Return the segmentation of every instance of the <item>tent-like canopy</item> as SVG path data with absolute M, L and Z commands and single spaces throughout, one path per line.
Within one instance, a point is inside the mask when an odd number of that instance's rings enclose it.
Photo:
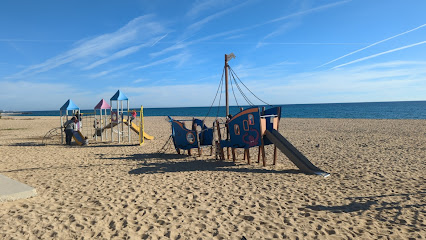
M 126 96 L 118 90 L 110 100 L 112 101 L 123 100 L 128 100 L 127 96 Z
M 59 109 L 62 110 L 79 110 L 79 107 L 70 99 Z
M 93 108 L 96 109 L 109 109 L 111 108 L 109 104 L 103 99 Z

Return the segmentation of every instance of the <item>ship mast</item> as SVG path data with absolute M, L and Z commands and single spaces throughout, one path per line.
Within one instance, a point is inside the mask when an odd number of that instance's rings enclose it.
M 230 55 L 225 54 L 225 82 L 226 100 L 226 117 L 230 116 L 229 115 L 229 103 L 228 86 L 228 61 L 235 57 L 236 56 L 232 53 L 228 54 Z

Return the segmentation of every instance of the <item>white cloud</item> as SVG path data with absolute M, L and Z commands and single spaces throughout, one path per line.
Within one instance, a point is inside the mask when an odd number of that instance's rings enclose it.
M 131 100 L 136 106 L 143 105 L 146 107 L 173 107 L 196 106 L 210 106 L 216 92 L 218 86 L 206 84 L 197 85 L 193 84 L 187 84 L 183 85 L 167 85 L 151 87 L 142 87 L 138 88 L 132 87 L 124 87 L 120 88 Z
M 188 30 L 193 31 L 197 31 L 202 28 L 202 26 L 214 20 L 240 8 L 248 4 L 250 2 L 248 1 L 232 7 L 231 7 L 216 13 L 208 16 L 199 21 L 196 22 L 192 24 L 188 27 Z
M 151 57 L 157 57 L 165 54 L 169 52 L 185 48 L 194 43 L 192 42 L 185 43 L 179 42 L 181 43 L 177 43 L 160 51 L 153 53 L 150 54 Z
M 352 0 L 348 0 L 324 5 L 318 7 L 298 12 L 261 23 L 250 26 L 240 28 L 222 32 L 214 34 L 194 40 L 189 42 L 185 42 L 189 37 L 183 40 L 182 40 L 170 47 L 168 47 L 160 51 L 149 54 L 153 57 L 157 57 L 166 53 L 180 49 L 186 48 L 192 45 L 219 37 L 223 37 L 228 35 L 232 35 L 231 38 L 236 34 L 250 30 L 269 24 L 293 18 L 312 13 L 334 7 L 351 1 Z M 249 2 L 247 2 L 226 10 L 225 10 L 209 16 L 199 21 L 192 24 L 188 27 L 188 32 L 193 32 L 200 29 L 203 25 L 221 16 L 246 5 Z M 291 27 L 294 25 L 290 25 L 281 29 L 281 28 L 273 32 L 266 36 L 268 38 L 277 34 L 279 34 Z M 266 43 L 259 43 L 258 47 L 259 46 Z M 192 38 L 194 35 L 191 35 Z
M 299 23 L 293 22 L 290 22 L 283 24 L 275 30 L 264 37 L 262 39 L 257 45 L 256 47 L 260 47 L 267 44 L 264 41 L 270 38 L 272 38 L 278 35 L 280 35 L 295 27 L 299 25 Z
M 202 13 L 202 12 L 210 10 L 219 6 L 223 6 L 224 4 L 229 2 L 230 1 L 220 0 L 205 0 L 203 1 L 196 1 L 186 14 L 186 16 L 191 17 L 196 17 Z
M 155 61 L 151 63 L 140 66 L 135 68 L 136 69 L 141 69 L 155 66 L 167 63 L 173 62 L 177 62 L 178 64 L 178 66 L 188 59 L 189 57 L 189 55 L 187 54 L 182 53 L 174 55 L 160 60 Z
M 114 32 L 105 34 L 92 38 L 77 42 L 75 47 L 69 50 L 64 53 L 49 59 L 42 63 L 31 66 L 16 75 L 20 76 L 48 71 L 68 63 L 75 62 L 95 60 L 93 64 L 89 65 L 88 69 L 98 66 L 105 63 L 128 55 L 137 51 L 147 43 L 158 37 L 158 35 L 165 31 L 163 26 L 159 23 L 152 20 L 152 16 L 148 15 L 138 17 L 130 21 L 126 25 Z M 141 44 L 139 45 L 134 45 L 135 41 Z M 110 57 L 106 58 L 103 57 L 108 55 L 112 55 Z M 98 58 L 104 58 L 100 60 L 96 60 Z M 128 47 L 128 45 L 133 45 L 132 47 Z
M 389 62 L 378 64 L 374 66 L 364 66 L 344 69 L 331 70 L 291 75 L 287 77 L 268 81 L 268 86 L 264 85 L 256 89 L 270 93 L 270 97 L 276 103 L 310 103 L 333 102 L 386 101 L 425 100 L 424 93 L 426 89 L 426 62 L 399 62 Z
M 128 64 L 123 64 L 113 68 L 108 68 L 108 70 L 101 71 L 97 73 L 91 74 L 87 77 L 92 78 L 96 78 L 105 76 L 109 75 L 114 72 L 127 68 L 135 64 L 130 63 Z
M 335 59 L 332 60 L 317 67 L 318 68 L 325 66 L 336 61 L 351 55 L 357 53 L 374 46 L 392 39 L 406 34 L 414 31 L 424 27 L 426 26 L 426 24 L 424 24 L 417 27 L 404 32 L 393 36 L 379 41 L 362 48 L 344 55 Z
M 69 98 L 73 98 L 74 102 L 77 99 L 85 99 L 86 94 L 78 90 L 74 86 L 67 84 L 60 84 L 38 83 L 23 81 L 0 81 L 1 88 L 0 89 L 0 102 L 1 104 L 0 109 L 9 110 L 58 110 Z
M 234 69 L 244 83 L 253 93 L 264 101 L 273 104 L 312 103 L 341 102 L 390 101 L 425 100 L 426 84 L 426 62 L 406 61 L 394 61 L 341 69 L 329 70 L 286 75 L 285 65 L 290 64 L 286 62 L 260 67 L 247 69 L 243 66 L 236 66 Z M 178 84 L 170 79 L 165 79 L 161 84 L 138 87 L 133 86 L 134 82 L 142 83 L 149 80 L 144 78 L 126 82 L 121 82 L 121 86 L 93 89 L 89 93 L 84 86 L 61 84 L 54 84 L 6 81 L 0 81 L 0 109 L 9 110 L 34 110 L 59 109 L 69 97 L 82 109 L 92 109 L 101 98 L 109 99 L 120 88 L 130 99 L 131 107 L 136 107 L 142 105 L 146 107 L 176 107 L 199 106 L 210 106 L 215 96 L 220 78 L 219 74 L 207 83 L 188 80 L 185 84 Z M 262 104 L 248 92 L 244 90 L 245 94 L 256 104 Z M 239 104 L 246 104 L 238 93 L 237 96 Z M 231 92 L 231 105 L 236 105 Z M 222 106 L 224 100 L 222 95 Z
M 426 43 L 426 41 L 421 41 L 423 42 L 420 42 L 412 44 L 397 48 L 386 51 L 368 56 L 366 57 L 360 58 L 347 63 L 341 64 L 332 68 L 333 69 L 339 68 L 345 66 L 355 63 L 363 61 L 380 56 L 386 54 L 402 50 L 416 46 L 421 45 Z
M 185 42 L 189 39 L 195 36 L 194 32 L 196 32 L 200 29 L 206 24 L 220 17 L 238 9 L 246 5 L 251 2 L 246 2 L 233 7 L 229 8 L 208 16 L 188 26 L 186 30 L 183 34 L 184 38 L 173 45 L 162 50 L 154 53 L 149 54 L 152 57 L 156 57 L 176 50 L 183 49 L 195 44 L 215 38 L 227 35 L 232 33 L 233 34 L 237 32 L 247 30 L 245 29 L 241 29 L 229 31 L 224 32 L 215 34 L 195 40 L 189 42 Z M 193 8 L 195 10 L 189 10 L 194 12 L 190 14 L 199 14 L 199 12 L 204 11 L 207 6 L 212 6 L 210 5 L 214 4 L 218 5 L 216 1 L 209 1 L 200 4 Z
M 353 0 L 344 0 L 346 1 L 341 1 L 333 3 L 322 5 L 318 7 L 308 9 L 284 16 L 271 20 L 263 24 L 267 24 L 281 21 L 292 18 L 297 17 L 308 14 L 324 10 L 340 5 L 341 5 L 349 2 Z
M 141 48 L 146 47 L 152 45 L 150 44 L 141 44 L 139 45 L 130 47 L 123 50 L 118 51 L 107 57 L 97 61 L 93 63 L 88 66 L 83 68 L 84 70 L 88 70 L 92 69 L 101 65 L 109 62 L 126 56 L 136 52 L 140 50 Z
M 328 9 L 352 1 L 350 0 L 344 0 L 346 1 L 342 1 L 324 5 L 318 6 L 320 7 L 311 8 L 306 10 L 300 11 L 287 15 L 268 21 L 267 22 L 255 25 L 254 27 L 257 27 L 261 25 L 264 25 L 291 19 L 299 18 L 305 15 L 310 14 Z M 267 43 L 263 42 L 267 39 L 280 35 L 297 26 L 300 25 L 300 21 L 296 21 L 298 22 L 290 22 L 280 25 L 277 29 L 263 37 L 261 41 L 258 43 L 256 47 L 261 47 L 269 43 Z
M 305 73 L 279 76 L 278 72 L 268 77 L 250 74 L 260 71 L 264 72 L 273 69 L 279 71 L 276 64 L 263 68 L 247 69 L 236 67 L 236 72 L 247 87 L 257 96 L 264 101 L 273 104 L 314 103 L 345 102 L 388 101 L 425 100 L 424 93 L 426 89 L 426 62 L 414 62 L 396 61 L 339 70 L 331 70 Z M 136 88 L 132 87 L 120 87 L 125 92 L 131 94 L 133 99 L 147 107 L 174 107 L 197 106 L 210 106 L 218 86 L 211 84 L 202 83 L 198 84 L 172 85 L 161 84 L 162 86 Z M 263 104 L 258 100 L 241 85 L 241 87 L 250 100 L 256 104 Z M 240 105 L 245 105 L 246 103 L 234 84 L 234 90 Z M 235 105 L 234 96 L 230 93 L 231 105 Z M 222 96 L 222 107 L 224 101 Z
M 137 83 L 146 82 L 150 80 L 148 79 L 140 78 L 135 80 L 134 79 L 133 83 Z

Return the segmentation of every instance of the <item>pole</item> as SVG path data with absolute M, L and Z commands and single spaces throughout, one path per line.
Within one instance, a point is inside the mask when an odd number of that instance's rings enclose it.
M 103 138 L 103 115 L 102 113 L 103 109 L 100 109 L 99 125 L 97 122 L 96 122 L 98 126 L 96 127 L 100 129 L 101 139 L 101 141 L 105 140 Z M 97 139 L 97 129 L 95 129 L 96 133 L 96 141 Z
M 61 126 L 60 124 L 61 128 L 61 143 L 62 145 L 64 141 L 62 140 L 64 140 L 63 137 L 64 139 L 63 133 L 65 129 L 64 126 L 63 118 L 61 117 L 63 117 L 62 114 L 62 110 L 60 110 L 60 116 Z
M 225 83 L 226 99 L 226 117 L 230 116 L 229 115 L 229 104 L 228 87 L 228 61 L 226 53 L 225 55 Z
M 120 122 L 119 117 L 120 119 L 120 112 L 119 101 L 117 98 L 117 121 L 118 121 L 117 125 L 118 129 L 117 127 L 118 131 L 118 143 L 120 143 Z
M 130 120 L 129 111 L 129 100 L 127 100 L 127 119 L 128 125 L 127 123 L 128 127 L 128 141 L 130 144 L 131 140 L 131 135 L 130 128 L 131 130 L 130 126 L 131 122 L 128 120 Z
M 139 135 L 139 140 L 141 146 L 144 142 L 144 124 L 143 111 L 143 107 L 141 104 L 140 114 L 140 118 Z
M 111 131 L 111 142 L 113 142 L 113 128 L 114 128 L 112 116 L 113 109 L 112 100 L 110 100 L 110 115 Z
M 97 130 L 99 127 L 99 125 L 97 121 L 97 111 L 98 110 L 94 109 L 94 122 L 95 136 L 94 134 L 95 138 L 95 141 L 97 141 Z M 102 119 L 102 110 L 100 110 L 100 119 Z M 102 137 L 101 138 L 102 140 Z

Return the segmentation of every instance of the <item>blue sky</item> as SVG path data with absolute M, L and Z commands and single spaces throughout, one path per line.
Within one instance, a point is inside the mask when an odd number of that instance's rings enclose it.
M 339 1 L 311 0 L 260 0 L 238 1 L 227 0 L 183 1 L 147 0 L 135 1 L 59 1 L 5 0 L 0 2 L 0 110 L 58 110 L 70 97 L 81 109 L 92 109 L 102 98 L 109 100 L 118 89 L 129 97 L 131 107 L 167 107 L 210 106 L 215 96 L 222 74 L 224 55 L 233 52 L 237 57 L 228 62 L 242 81 L 261 99 L 272 104 L 426 100 L 426 1 L 422 0 L 347 0 Z M 239 104 L 245 105 L 244 99 L 237 95 Z M 253 97 L 249 98 L 256 104 L 261 104 Z M 236 105 L 232 97 L 230 104 Z

